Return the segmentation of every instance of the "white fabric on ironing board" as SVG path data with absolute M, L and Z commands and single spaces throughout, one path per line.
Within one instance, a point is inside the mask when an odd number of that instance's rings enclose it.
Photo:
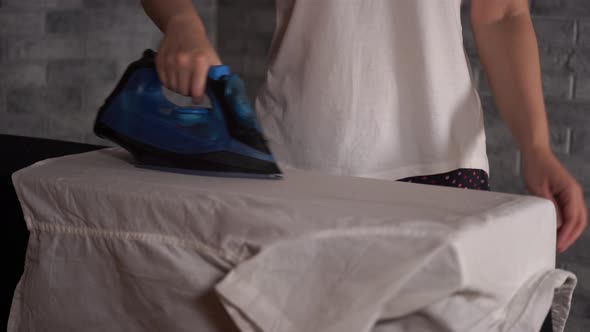
M 190 176 L 134 168 L 127 153 L 116 148 L 44 161 L 16 173 L 13 178 L 31 236 L 25 272 L 16 291 L 9 326 L 12 332 L 52 326 L 62 330 L 72 329 L 122 331 L 196 330 L 201 331 L 229 331 L 226 320 L 214 304 L 214 289 L 241 331 L 375 331 L 384 332 L 419 331 L 537 331 L 553 301 L 556 331 L 563 331 L 576 278 L 572 273 L 555 269 L 555 212 L 551 202 L 539 198 L 396 182 L 333 176 L 307 171 L 289 171 L 281 181 Z M 559 289 L 559 297 L 553 297 L 553 289 Z

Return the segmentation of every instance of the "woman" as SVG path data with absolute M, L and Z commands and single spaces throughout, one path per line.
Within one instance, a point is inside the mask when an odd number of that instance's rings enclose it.
M 487 190 L 489 172 L 480 100 L 472 82 L 468 60 L 463 49 L 460 16 L 461 0 L 321 0 L 277 0 L 278 21 L 270 56 L 270 68 L 256 102 L 256 110 L 274 154 L 283 166 L 319 170 L 331 173 Z M 554 201 L 558 212 L 558 230 L 557 249 L 562 252 L 572 245 L 586 227 L 587 213 L 581 187 L 551 152 L 542 91 L 538 51 L 527 0 L 472 0 L 470 6 L 472 27 L 479 55 L 500 112 L 515 138 L 522 155 L 522 173 L 529 193 Z M 197 99 L 202 97 L 208 68 L 222 63 L 206 35 L 204 26 L 190 0 L 142 0 L 146 12 L 165 34 L 156 61 L 159 76 L 166 88 Z

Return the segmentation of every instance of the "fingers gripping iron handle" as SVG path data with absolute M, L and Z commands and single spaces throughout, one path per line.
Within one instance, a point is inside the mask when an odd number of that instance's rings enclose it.
M 206 94 L 210 101 L 214 112 L 219 111 L 224 118 L 227 128 L 231 135 L 243 143 L 265 154 L 270 154 L 270 150 L 258 124 L 257 119 L 247 95 L 245 86 L 242 80 L 236 75 L 232 74 L 228 66 L 223 65 L 209 67 L 206 89 Z M 149 49 L 144 52 L 141 60 L 142 66 L 149 67 L 156 70 L 156 64 L 155 62 L 156 52 Z M 204 110 L 201 108 L 184 108 L 180 107 L 176 110 L 189 113 L 194 111 L 197 112 Z
M 224 65 L 219 65 L 215 66 L 210 66 L 207 77 L 208 78 L 207 87 L 211 88 L 210 80 L 216 81 L 220 80 L 222 77 L 231 75 L 231 72 L 228 66 Z M 155 72 L 156 68 L 156 61 L 155 61 L 157 53 L 150 49 L 148 49 L 143 52 L 142 59 L 138 62 L 142 63 L 143 67 L 151 67 Z

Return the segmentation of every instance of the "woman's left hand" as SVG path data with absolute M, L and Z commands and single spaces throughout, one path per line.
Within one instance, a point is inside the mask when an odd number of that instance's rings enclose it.
M 523 153 L 522 158 L 523 163 L 522 166 L 524 181 L 528 190 L 531 194 L 551 200 L 555 205 L 557 212 L 557 250 L 561 253 L 568 249 L 578 238 L 587 226 L 587 209 L 584 200 L 583 190 L 581 186 L 565 168 L 549 149 Z

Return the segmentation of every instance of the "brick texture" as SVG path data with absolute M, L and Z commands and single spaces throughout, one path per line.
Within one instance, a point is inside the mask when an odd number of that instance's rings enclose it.
M 119 74 L 118 65 L 115 60 L 59 60 L 48 62 L 46 71 L 47 81 L 50 86 L 62 86 L 95 84 L 98 82 L 114 82 Z
M 46 82 L 46 72 L 44 64 L 36 63 L 22 63 L 18 64 L 0 64 L 0 71 L 2 74 L 2 78 L 0 81 L 0 86 L 10 87 L 19 86 L 44 86 Z
M 1 0 L 1 6 L 7 8 L 33 9 L 38 10 L 46 9 L 51 8 L 74 8 L 82 6 L 82 0 Z
M 531 0 L 531 10 L 533 14 L 564 17 L 590 17 L 590 2 L 583 0 Z
M 574 34 L 576 20 L 568 18 L 537 17 L 534 17 L 533 22 L 538 41 L 540 45 L 549 45 L 565 47 L 572 47 L 575 42 L 575 32 Z
M 570 61 L 571 70 L 579 74 L 583 77 L 587 77 L 590 76 L 590 47 L 582 47 L 577 49 Z
M 32 89 L 29 87 L 20 87 L 18 88 L 11 88 L 7 89 L 7 107 L 6 112 L 11 113 L 47 112 L 59 116 L 66 116 L 72 112 L 81 112 L 82 90 L 76 87 L 69 87 L 65 88 L 59 87 L 47 87 Z
M 33 61 L 40 62 L 46 60 L 69 59 L 80 59 L 85 57 L 85 39 L 81 36 L 52 36 L 35 35 L 26 37 L 8 36 L 0 37 L 3 46 L 0 50 L 0 60 L 5 64 L 28 62 Z
M 43 11 L 34 11 L 23 9 L 3 9 L 0 13 L 0 27 L 3 27 L 0 31 L 0 35 L 5 35 L 9 34 L 21 36 L 25 36 L 35 34 L 41 34 L 44 28 L 45 16 Z M 11 27 L 8 29 L 3 29 L 5 27 Z
M 579 45 L 586 46 L 590 46 L 590 19 L 586 19 L 580 20 L 579 24 L 578 33 L 578 41 Z
M 51 11 L 47 12 L 46 31 L 51 34 L 77 34 L 107 36 L 112 36 L 117 34 L 134 36 L 149 35 L 157 34 L 157 29 L 154 24 L 150 24 L 149 19 L 143 12 L 129 8 L 121 8 L 114 11 L 111 9 L 97 9 L 93 10 L 81 9 Z
M 575 92 L 576 99 L 584 101 L 590 101 L 590 78 L 588 77 L 581 77 L 577 79 L 575 86 L 576 87 Z

